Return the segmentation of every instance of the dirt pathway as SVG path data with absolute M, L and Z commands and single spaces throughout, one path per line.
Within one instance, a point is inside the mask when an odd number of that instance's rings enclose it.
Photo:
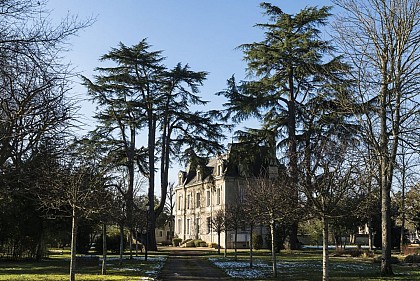
M 170 253 L 164 266 L 157 280 L 165 281 L 180 280 L 231 280 L 222 270 L 216 267 L 203 256 L 203 251 L 197 250 L 183 249 L 175 248 Z

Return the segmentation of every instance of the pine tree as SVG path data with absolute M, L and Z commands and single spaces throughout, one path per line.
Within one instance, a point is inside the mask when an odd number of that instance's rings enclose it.
M 307 7 L 295 15 L 286 14 L 280 8 L 267 3 L 262 3 L 261 7 L 265 9 L 265 13 L 271 20 L 267 23 L 256 25 L 265 30 L 265 37 L 264 41 L 241 45 L 239 48 L 244 51 L 244 58 L 248 63 L 249 76 L 256 78 L 250 81 L 243 81 L 238 85 L 233 76 L 228 82 L 228 89 L 220 94 L 224 94 L 229 100 L 225 105 L 228 113 L 226 117 L 230 117 L 235 121 L 241 121 L 250 117 L 255 117 L 262 121 L 262 131 L 272 132 L 277 140 L 279 146 L 285 146 L 288 163 L 288 173 L 295 188 L 296 207 L 297 203 L 298 164 L 297 147 L 303 133 L 303 114 L 307 102 L 314 97 L 326 82 L 326 76 L 328 83 L 335 76 L 341 74 L 346 68 L 337 57 L 332 56 L 334 49 L 328 42 L 321 39 L 318 27 L 326 24 L 326 20 L 330 15 L 330 7 L 315 8 Z M 291 228 L 290 235 L 290 248 L 297 249 L 297 222 L 293 222 Z
M 110 137 L 114 140 L 113 144 L 120 148 L 129 172 L 129 186 L 126 196 L 127 200 L 127 216 L 128 222 L 132 223 L 133 199 L 133 184 L 135 165 L 148 179 L 148 209 L 147 213 L 149 250 L 156 250 L 156 241 L 155 234 L 156 218 L 162 213 L 166 199 L 168 183 L 169 168 L 171 163 L 171 156 L 181 159 L 184 154 L 182 150 L 186 148 L 201 152 L 206 150 L 221 149 L 217 140 L 222 137 L 222 126 L 215 121 L 217 114 L 210 112 L 191 112 L 191 106 L 202 106 L 206 104 L 198 95 L 199 89 L 206 77 L 207 73 L 191 71 L 188 65 L 177 64 L 172 70 L 163 65 L 164 58 L 161 51 L 152 51 L 144 38 L 140 43 L 130 47 L 120 43 L 119 47 L 113 49 L 107 54 L 103 56 L 101 60 L 114 62 L 116 66 L 96 69 L 102 74 L 95 77 L 95 83 L 84 77 L 85 82 L 94 100 L 98 102 L 100 110 L 97 116 L 101 123 L 97 130 L 96 137 L 103 141 Z M 155 173 L 158 165 L 160 160 L 161 190 L 161 199 L 159 204 L 155 207 Z M 143 131 L 148 138 L 142 141 L 146 143 L 147 148 L 135 148 L 137 136 Z M 116 136 L 120 138 L 115 141 Z

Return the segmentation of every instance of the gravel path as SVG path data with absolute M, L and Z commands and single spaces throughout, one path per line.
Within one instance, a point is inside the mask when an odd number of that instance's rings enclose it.
M 176 247 L 169 255 L 163 268 L 157 280 L 165 281 L 180 280 L 232 280 L 220 269 L 216 267 L 204 257 L 202 257 L 203 252 L 198 250 L 178 250 Z

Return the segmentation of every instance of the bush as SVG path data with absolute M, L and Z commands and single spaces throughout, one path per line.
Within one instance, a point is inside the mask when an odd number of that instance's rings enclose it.
M 346 251 L 348 252 L 348 254 L 352 257 L 360 257 L 362 254 L 363 253 L 362 250 L 358 249 L 350 249 Z
M 168 240 L 164 240 L 166 241 L 162 241 L 161 244 L 163 246 L 168 246 L 172 245 L 172 241 Z
M 391 264 L 396 264 L 400 263 L 399 259 L 397 257 L 393 256 L 391 258 Z M 376 256 L 375 258 L 374 256 L 373 262 L 376 263 L 381 263 L 381 261 L 382 257 L 380 256 Z
M 262 249 L 263 245 L 263 239 L 261 235 L 253 235 L 252 242 L 253 248 L 256 250 Z
M 203 242 L 206 243 L 200 239 L 195 239 L 197 240 L 193 240 L 194 246 L 196 247 L 200 247 Z
M 414 255 L 409 255 L 404 258 L 404 263 L 420 263 L 420 255 L 416 254 L 412 254 Z
M 182 241 L 182 239 L 180 238 L 173 238 L 172 242 L 173 246 L 179 246 Z
M 214 243 L 208 243 L 208 247 L 211 248 L 216 248 L 214 249 L 218 248 L 218 244 L 213 242 Z
M 336 248 L 332 254 L 335 257 L 341 257 L 345 255 L 346 255 L 346 251 L 345 250 L 341 248 L 337 248 L 337 250 Z
M 94 231 L 94 227 L 90 224 L 86 222 L 81 221 L 81 222 L 78 228 L 77 238 L 76 243 L 77 243 L 76 250 L 78 254 L 88 254 L 89 251 L 91 246 L 91 241 L 90 239 L 91 235 Z
M 362 257 L 365 258 L 373 258 L 374 256 L 374 252 L 369 250 L 365 250 L 364 252 L 363 250 Z
M 120 247 L 120 234 L 116 232 L 108 234 L 107 237 L 107 251 L 110 251 L 114 253 L 119 253 Z M 99 254 L 103 254 L 103 239 L 102 235 L 101 235 L 97 237 L 95 247 L 95 252 Z M 123 247 L 125 250 L 127 243 L 126 239 L 123 239 Z

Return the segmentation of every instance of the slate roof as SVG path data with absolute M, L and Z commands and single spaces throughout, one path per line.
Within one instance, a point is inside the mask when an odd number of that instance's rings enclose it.
M 266 146 L 255 145 L 248 143 L 235 143 L 230 145 L 228 152 L 223 155 L 219 155 L 210 159 L 202 159 L 195 164 L 188 165 L 187 170 L 184 174 L 184 185 L 192 184 L 203 181 L 206 182 L 213 176 L 217 174 L 217 164 L 223 161 L 223 175 L 226 177 L 259 177 L 265 174 L 270 166 L 275 166 L 280 167 L 279 161 L 273 154 L 272 149 Z M 198 168 L 202 174 L 201 176 L 202 180 L 197 178 L 197 172 Z

